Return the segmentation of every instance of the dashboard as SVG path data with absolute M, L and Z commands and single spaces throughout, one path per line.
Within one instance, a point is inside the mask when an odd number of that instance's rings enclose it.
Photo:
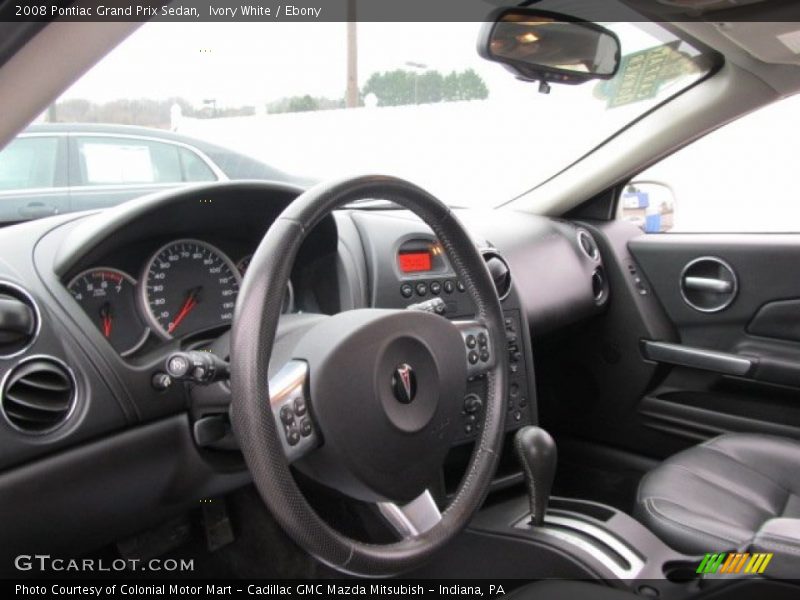
M 229 359 L 228 335 L 239 288 L 253 253 L 277 216 L 302 191 L 291 186 L 253 182 L 230 182 L 164 192 L 99 212 L 58 216 L 0 229 L 0 308 L 28 318 L 27 326 L 0 335 L 0 504 L 10 517 L 4 520 L 5 536 L 10 541 L 44 540 L 57 551 L 59 542 L 73 551 L 76 537 L 88 548 L 136 531 L 180 509 L 200 495 L 211 496 L 245 485 L 249 479 L 227 419 L 231 393 L 226 381 L 203 387 L 171 382 L 164 372 L 166 358 L 176 351 L 203 349 Z M 463 210 L 456 213 L 482 252 L 500 298 L 505 320 L 509 375 L 507 431 L 538 420 L 532 337 L 557 330 L 604 311 L 610 293 L 602 259 L 589 229 L 577 224 L 519 213 Z M 396 208 L 361 208 L 354 206 L 335 211 L 307 235 L 292 269 L 282 308 L 288 321 L 362 308 L 402 308 L 436 299 L 442 300 L 446 319 L 463 319 L 475 314 L 475 308 L 432 231 L 412 213 Z M 460 428 L 443 476 L 445 494 L 457 484 L 481 425 L 486 381 L 471 376 L 457 420 Z M 82 508 L 63 520 L 64 511 L 78 503 Z M 479 343 L 473 361 L 482 361 Z

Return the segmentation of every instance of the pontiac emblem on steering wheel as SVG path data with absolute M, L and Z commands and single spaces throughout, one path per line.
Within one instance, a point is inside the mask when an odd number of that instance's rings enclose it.
M 408 404 L 412 402 L 416 395 L 417 387 L 416 376 L 412 368 L 408 364 L 404 363 L 396 368 L 392 378 L 392 386 L 395 397 L 398 401 L 404 404 Z

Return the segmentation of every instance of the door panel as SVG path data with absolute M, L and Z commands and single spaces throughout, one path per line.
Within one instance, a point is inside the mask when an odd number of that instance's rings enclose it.
M 582 439 L 659 459 L 724 432 L 745 431 L 771 433 L 800 439 L 800 341 L 795 341 L 800 313 L 786 321 L 786 306 L 778 305 L 777 317 L 772 303 L 800 300 L 800 235 L 756 235 L 642 234 L 641 229 L 625 221 L 585 222 L 581 224 L 592 232 L 600 248 L 611 288 L 606 313 L 549 339 L 534 338 L 541 423 L 557 435 Z M 722 259 L 736 275 L 736 293 L 726 307 L 713 313 L 690 307 L 680 289 L 686 265 L 697 259 L 710 256 Z M 710 265 L 688 275 L 721 281 L 723 274 Z M 645 341 L 659 342 L 667 348 L 649 355 Z M 782 338 L 754 334 L 768 324 L 767 333 L 774 332 L 777 321 Z M 770 319 L 763 320 L 764 307 L 769 307 Z M 724 295 L 730 288 L 714 284 Z M 727 299 L 712 296 L 705 301 Z M 702 304 L 705 298 L 692 298 Z
M 679 344 L 674 350 L 679 359 L 664 352 L 655 356 L 642 344 L 643 358 L 659 363 L 664 376 L 644 396 L 638 408 L 644 426 L 687 440 L 699 441 L 726 431 L 756 431 L 800 438 L 800 311 L 794 309 L 800 306 L 800 235 L 784 234 L 668 234 L 639 236 L 629 241 L 628 248 L 678 332 Z M 699 260 L 707 262 L 693 280 L 692 266 Z M 728 361 L 715 362 L 708 357 L 729 357 Z M 691 353 L 707 360 L 688 360 Z

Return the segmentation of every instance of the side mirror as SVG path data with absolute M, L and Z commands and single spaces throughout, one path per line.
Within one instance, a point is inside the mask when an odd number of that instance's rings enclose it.
M 652 181 L 633 181 L 624 188 L 620 198 L 620 215 L 622 219 L 630 221 L 636 224 L 646 233 L 658 233 L 670 231 L 674 224 L 675 198 L 672 188 L 664 183 Z
M 542 82 L 544 91 L 548 91 L 547 82 L 575 84 L 594 79 L 610 79 L 617 73 L 621 59 L 621 48 L 618 36 L 604 27 L 569 16 L 530 8 L 504 8 L 492 13 L 491 20 L 484 24 L 479 37 L 478 52 L 483 58 L 502 64 L 522 79 Z

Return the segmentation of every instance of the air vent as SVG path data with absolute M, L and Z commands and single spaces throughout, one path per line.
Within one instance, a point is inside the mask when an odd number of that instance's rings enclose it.
M 511 286 L 511 274 L 510 269 L 504 258 L 496 251 L 492 249 L 481 251 L 496 288 L 499 297 L 502 301 L 508 296 Z
M 75 402 L 76 388 L 74 377 L 68 368 L 56 359 L 45 357 L 33 357 L 20 363 L 8 373 L 0 390 L 2 411 L 8 422 L 16 429 L 25 433 L 40 434 L 51 432 L 63 424 L 71 413 Z
M 588 231 L 579 228 L 577 235 L 577 239 L 580 247 L 584 254 L 593 260 L 600 260 L 600 255 L 598 247 L 595 241 Z
M 0 281 L 0 358 L 9 358 L 24 352 L 35 340 L 40 324 L 40 317 L 38 309 L 30 294 L 22 288 L 12 283 Z
M 604 271 L 602 267 L 597 267 L 594 271 L 591 279 L 592 287 L 592 292 L 596 303 L 601 304 L 606 300 L 608 287 Z

